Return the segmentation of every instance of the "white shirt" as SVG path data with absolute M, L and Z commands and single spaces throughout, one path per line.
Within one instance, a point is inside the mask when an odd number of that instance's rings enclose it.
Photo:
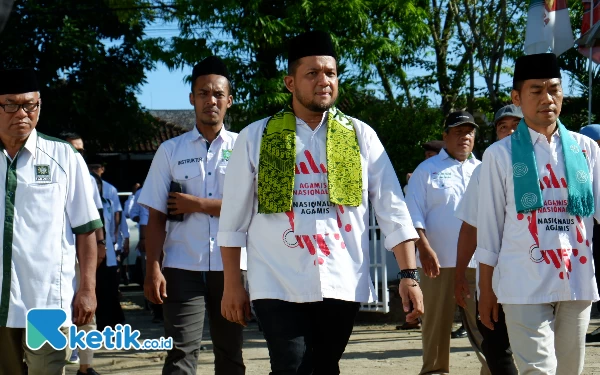
M 479 180 L 481 169 L 481 164 L 476 167 L 471 176 L 469 183 L 465 192 L 457 207 L 455 214 L 455 217 L 474 227 L 477 227 L 478 204 L 479 194 Z
M 97 182 L 96 184 L 96 180 L 90 173 L 90 180 L 92 184 L 92 190 L 93 190 L 92 194 L 94 203 L 97 210 L 102 210 L 103 208 L 102 199 L 99 192 Z
M 517 304 L 532 304 L 574 300 L 599 300 L 595 279 L 592 252 L 593 217 L 580 218 L 567 214 L 566 205 L 568 196 L 562 146 L 559 133 L 553 134 L 549 144 L 545 136 L 529 129 L 534 149 L 544 206 L 532 213 L 517 214 L 515 205 L 511 145 L 511 138 L 507 137 L 490 146 L 485 153 L 480 179 L 479 214 L 477 218 L 478 232 L 476 259 L 481 263 L 495 267 L 493 279 L 493 288 L 500 303 Z M 598 162 L 600 149 L 592 139 L 576 133 L 570 132 L 586 155 L 592 180 L 596 211 L 595 218 L 599 219 L 600 197 L 600 166 Z
M 5 151 L 0 157 L 0 176 L 5 179 L 0 185 L 0 196 L 5 198 L 1 200 L 0 219 L 2 225 L 0 255 L 0 285 L 10 288 L 10 294 L 3 294 L 0 287 L 0 326 L 15 328 L 25 328 L 27 310 L 34 308 L 62 308 L 71 317 L 71 304 L 74 296 L 76 251 L 74 234 L 88 233 L 102 226 L 98 211 L 94 205 L 88 169 L 82 157 L 66 142 L 45 136 L 33 130 L 23 148 L 12 163 Z M 7 261 L 10 265 L 9 270 L 3 266 Z
M 248 276 L 251 299 L 278 299 L 293 302 L 311 302 L 329 298 L 361 302 L 373 301 L 376 297 L 370 277 L 369 260 L 369 199 L 375 211 L 380 228 L 385 237 L 385 247 L 389 249 L 404 241 L 417 238 L 417 234 L 412 224 L 399 183 L 391 163 L 374 130 L 362 122 L 354 120 L 361 155 L 363 191 L 361 205 L 357 207 L 338 206 L 330 202 L 327 189 L 326 122 L 322 122 L 314 131 L 303 121 L 296 118 L 296 172 L 294 182 L 293 211 L 287 213 L 258 214 L 257 185 L 259 158 L 262 135 L 268 119 L 258 121 L 248 126 L 240 133 L 227 171 L 218 242 L 220 246 L 237 247 L 248 246 Z
M 425 230 L 431 247 L 436 253 L 441 268 L 449 268 L 456 267 L 457 248 L 458 236 L 462 222 L 453 215 L 465 191 L 474 170 L 481 162 L 473 156 L 461 163 L 449 156 L 445 149 L 442 149 L 439 154 L 422 162 L 413 173 L 408 184 L 407 203 L 415 228 L 421 228 Z M 476 265 L 472 259 L 468 266 L 473 269 Z M 417 257 L 417 266 L 422 267 L 418 256 Z
M 222 199 L 225 173 L 229 160 L 229 156 L 238 135 L 223 128 L 207 150 L 207 143 L 196 127 L 190 131 L 163 143 L 157 151 L 138 200 L 139 204 L 167 214 L 167 202 L 171 180 L 183 184 L 183 193 L 203 198 Z M 167 234 L 164 246 L 164 255 L 163 267 L 197 271 L 223 271 L 220 249 L 216 242 L 219 225 L 219 217 L 202 213 L 184 214 L 184 222 L 167 221 Z M 241 268 L 246 269 L 245 251 L 241 260 Z

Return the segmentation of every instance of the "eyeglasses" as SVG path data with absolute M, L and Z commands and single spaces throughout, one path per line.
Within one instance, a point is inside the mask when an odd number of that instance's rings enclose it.
M 21 108 L 27 113 L 31 113 L 37 111 L 40 105 L 40 101 L 36 103 L 14 104 L 0 104 L 0 105 L 6 113 L 14 113 L 18 112 Z

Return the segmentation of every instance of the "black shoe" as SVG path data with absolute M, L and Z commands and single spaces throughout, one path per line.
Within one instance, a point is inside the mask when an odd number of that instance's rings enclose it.
M 455 331 L 451 333 L 451 338 L 454 339 L 463 338 L 467 337 L 467 333 L 464 327 L 465 326 L 462 326 Z
M 586 334 L 586 338 L 585 342 L 588 343 L 600 342 L 600 328 L 599 328 L 590 333 L 591 334 Z
M 77 373 L 77 375 L 100 375 L 99 373 L 92 368 L 88 368 L 86 373 L 84 373 L 78 370 Z

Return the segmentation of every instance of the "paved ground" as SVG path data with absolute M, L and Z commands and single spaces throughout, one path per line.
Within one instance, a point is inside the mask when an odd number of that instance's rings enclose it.
M 376 325 L 357 325 L 341 362 L 341 374 L 363 375 L 418 374 L 421 366 L 421 331 L 398 331 L 392 324 L 380 324 Z M 103 375 L 110 374 L 124 375 L 134 374 L 160 375 L 165 352 L 117 351 L 100 350 L 96 353 L 94 368 Z M 268 374 L 270 368 L 267 348 L 262 335 L 254 322 L 245 332 L 244 355 L 248 375 Z M 163 335 L 162 325 L 152 323 L 150 314 L 139 306 L 141 298 L 141 291 L 131 291 L 125 293 L 123 305 L 126 309 L 127 322 L 142 332 L 142 338 L 157 338 Z M 479 363 L 469 344 L 467 339 L 452 340 L 451 359 L 451 373 L 463 375 L 479 375 Z M 600 375 L 600 343 L 587 345 L 585 375 Z M 202 351 L 199 359 L 198 374 L 209 374 L 213 372 L 213 356 L 209 333 L 205 329 L 207 351 Z M 600 326 L 600 316 L 593 316 L 590 331 Z M 68 365 L 67 374 L 72 375 L 76 373 L 77 366 Z

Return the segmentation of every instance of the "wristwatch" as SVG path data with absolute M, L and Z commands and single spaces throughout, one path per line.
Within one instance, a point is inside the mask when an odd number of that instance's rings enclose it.
M 106 246 L 106 240 L 98 240 L 97 243 L 98 245 L 102 244 L 102 245 Z
M 417 269 L 404 269 L 399 272 L 399 279 L 403 279 L 407 278 L 415 280 L 416 282 L 420 282 L 420 279 L 419 274 Z

